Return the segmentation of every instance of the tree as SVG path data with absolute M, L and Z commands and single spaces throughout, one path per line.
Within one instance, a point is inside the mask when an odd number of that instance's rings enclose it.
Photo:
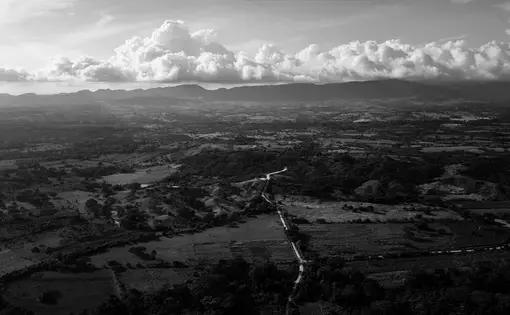
M 204 222 L 208 223 L 214 220 L 215 217 L 213 213 L 212 212 L 208 212 L 210 213 L 205 214 L 202 219 Z
M 99 204 L 97 200 L 93 198 L 91 198 L 87 200 L 85 204 L 86 208 L 92 208 L 98 206 Z

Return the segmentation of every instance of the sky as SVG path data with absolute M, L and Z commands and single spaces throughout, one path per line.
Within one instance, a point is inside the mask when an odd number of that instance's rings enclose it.
M 17 94 L 30 92 L 43 93 L 67 92 L 80 89 L 149 87 L 187 82 L 198 82 L 210 86 L 287 82 L 306 82 L 323 83 L 386 78 L 476 80 L 510 80 L 510 1 L 498 0 L 198 0 L 0 0 L 0 92 Z

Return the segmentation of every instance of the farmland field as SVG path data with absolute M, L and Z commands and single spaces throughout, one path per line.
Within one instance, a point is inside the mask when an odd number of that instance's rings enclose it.
M 496 216 L 502 216 L 510 214 L 510 208 L 496 208 L 492 209 L 467 209 L 467 211 L 468 211 L 475 214 L 483 214 L 488 213 L 492 214 Z
M 148 184 L 159 181 L 170 175 L 174 173 L 179 166 L 180 165 L 164 165 L 162 166 L 156 166 L 149 168 L 137 170 L 135 173 L 130 173 L 116 174 L 102 177 L 101 181 L 105 181 L 109 184 L 113 185 L 120 184 L 120 185 L 132 183 Z
M 7 287 L 4 296 L 7 301 L 16 306 L 21 306 L 38 314 L 45 315 L 66 315 L 70 312 L 78 313 L 83 309 L 91 309 L 108 299 L 110 295 L 114 294 L 114 290 L 109 270 L 101 270 L 91 273 L 73 274 L 69 274 L 53 272 L 42 272 L 29 277 L 11 282 Z M 45 305 L 41 304 L 36 301 L 40 294 L 45 290 L 57 290 L 62 294 L 57 305 Z
M 102 199 L 101 196 L 89 192 L 76 190 L 75 191 L 71 191 L 60 193 L 57 196 L 63 199 L 57 200 L 53 201 L 56 207 L 63 209 L 68 208 L 77 208 L 81 214 L 86 214 L 85 205 L 87 200 L 91 198 L 98 199 Z
M 321 256 L 335 255 L 348 256 L 359 254 L 383 254 L 416 250 L 426 250 L 455 248 L 482 245 L 502 244 L 510 237 L 510 230 L 502 227 L 492 226 L 482 226 L 479 231 L 476 222 L 466 221 L 447 221 L 443 222 L 430 223 L 426 229 L 417 229 L 415 225 L 410 223 L 400 224 L 395 223 L 375 224 L 301 224 L 299 229 L 311 236 L 310 249 L 317 252 Z M 473 234 L 473 230 L 477 230 L 477 234 Z
M 163 237 L 158 241 L 140 244 L 146 248 L 148 252 L 155 250 L 158 254 L 158 258 L 169 262 L 193 260 L 206 257 L 212 260 L 225 259 L 242 256 L 247 260 L 262 259 L 270 259 L 283 262 L 294 260 L 293 252 L 287 242 L 277 217 L 269 215 L 262 215 L 257 218 L 253 218 L 235 228 L 226 226 L 213 228 L 201 233 L 180 235 L 171 238 Z M 112 249 L 107 252 L 92 257 L 92 262 L 100 267 L 109 260 L 116 260 L 120 262 L 135 264 L 145 262 L 130 252 L 131 245 Z
M 76 167 L 77 168 L 81 168 L 96 167 L 102 162 L 105 166 L 112 165 L 111 163 L 104 162 L 96 160 L 89 160 L 67 159 L 63 159 L 65 160 L 60 160 L 44 162 L 41 162 L 41 165 L 48 168 L 65 169 L 63 168 L 71 169 Z
M 8 273 L 28 267 L 35 264 L 34 263 L 21 257 L 13 251 L 9 250 L 0 251 L 0 276 Z
M 488 253 L 484 252 L 474 252 L 472 253 L 454 255 L 438 255 L 415 258 L 401 258 L 365 261 L 352 261 L 346 262 L 346 266 L 355 270 L 359 270 L 364 273 L 369 274 L 387 273 L 396 271 L 423 270 L 440 268 L 463 267 L 471 267 L 477 262 L 486 261 L 488 257 Z M 506 251 L 495 251 L 490 253 L 490 259 L 494 261 L 510 259 L 510 252 Z
M 155 291 L 161 289 L 166 284 L 181 284 L 191 277 L 189 269 L 164 269 L 154 268 L 152 269 L 137 269 L 131 270 L 129 269 L 119 275 L 119 279 L 125 286 L 127 290 L 134 289 L 141 291 Z
M 129 163 L 130 164 L 137 164 L 151 159 L 158 155 L 157 154 L 143 153 L 122 153 L 118 154 L 114 154 L 100 155 L 99 160 L 103 162 L 103 163 L 108 162 L 115 164 Z
M 312 222 L 318 219 L 322 219 L 332 223 L 339 223 L 348 222 L 361 219 L 362 220 L 369 219 L 370 221 L 385 222 L 395 220 L 415 219 L 416 215 L 420 215 L 424 218 L 436 220 L 449 219 L 462 219 L 459 215 L 451 210 L 439 208 L 431 211 L 428 215 L 423 212 L 427 208 L 422 205 L 389 205 L 375 204 L 363 202 L 326 202 L 322 203 L 298 201 L 284 201 L 282 203 L 289 214 L 306 219 Z M 373 206 L 374 212 L 361 212 L 343 208 L 343 205 L 355 207 L 364 207 Z M 408 208 L 414 208 L 414 210 L 408 210 Z
M 478 262 L 487 261 L 488 257 L 488 253 L 480 252 L 478 253 L 469 253 L 460 255 L 444 255 L 414 258 L 386 259 L 382 260 L 362 261 L 347 262 L 346 265 L 349 269 L 358 270 L 367 275 L 367 277 L 378 281 L 382 286 L 387 288 L 396 287 L 402 285 L 405 280 L 408 276 L 409 272 L 413 270 L 432 270 L 446 268 L 469 268 L 473 266 Z M 510 259 L 510 252 L 504 251 L 490 252 L 490 259 L 494 261 L 505 261 Z
M 306 303 L 301 306 L 300 305 L 299 313 L 305 315 L 322 315 L 322 312 L 318 302 L 314 302 L 316 303 Z

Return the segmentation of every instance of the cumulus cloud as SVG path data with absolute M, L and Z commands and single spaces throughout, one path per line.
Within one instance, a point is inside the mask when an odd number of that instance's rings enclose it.
M 435 42 L 420 46 L 415 46 L 403 43 L 399 40 L 355 42 L 340 45 L 330 50 L 322 50 L 318 45 L 310 45 L 295 54 L 283 52 L 275 45 L 265 44 L 252 56 L 244 52 L 234 52 L 217 42 L 215 31 L 208 29 L 191 32 L 182 21 L 166 21 L 148 37 L 135 37 L 127 40 L 115 50 L 113 56 L 103 60 L 85 56 L 74 60 L 64 57 L 55 58 L 47 67 L 31 73 L 22 70 L 8 69 L 0 69 L 0 81 L 64 81 L 121 82 L 181 82 L 185 81 L 238 83 L 255 81 L 270 82 L 338 82 L 387 78 L 406 78 L 411 79 L 432 78 L 465 80 L 469 79 L 484 80 L 510 79 L 510 45 L 506 43 L 490 42 L 478 48 L 468 48 L 464 40 L 455 40 Z
M 15 69 L 4 68 L 0 68 L 0 81 L 7 82 L 16 82 L 25 81 L 29 78 L 29 74 L 23 70 Z

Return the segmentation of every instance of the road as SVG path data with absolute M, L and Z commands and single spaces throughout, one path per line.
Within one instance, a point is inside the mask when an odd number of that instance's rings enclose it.
M 289 314 L 289 308 L 290 304 L 294 303 L 294 297 L 298 289 L 299 284 L 302 280 L 305 269 L 305 265 L 307 262 L 303 257 L 297 245 L 289 239 L 289 243 L 290 243 L 297 260 L 299 264 L 299 271 L 298 276 L 294 282 L 293 292 L 288 299 L 288 303 L 287 307 L 286 314 Z M 264 200 L 276 208 L 281 221 L 285 231 L 290 231 L 290 226 L 287 221 L 285 215 L 278 206 L 267 197 L 266 192 L 267 185 L 271 179 L 271 176 L 286 172 L 288 170 L 286 166 L 285 168 L 279 171 L 266 174 L 264 178 L 259 178 L 259 180 L 265 180 L 266 183 L 260 195 L 264 198 Z

